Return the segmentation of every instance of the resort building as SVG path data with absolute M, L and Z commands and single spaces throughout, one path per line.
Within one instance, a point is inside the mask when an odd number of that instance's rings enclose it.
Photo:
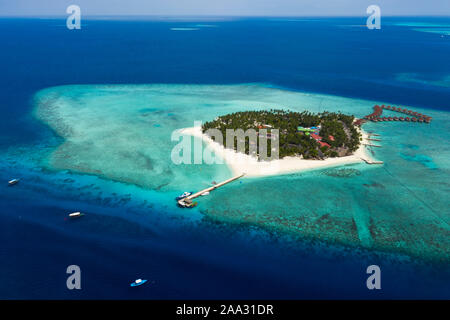
M 321 147 L 325 146 L 329 148 L 332 147 L 327 143 L 322 141 L 322 137 L 314 133 L 312 133 L 311 136 L 314 140 L 319 143 Z M 334 136 L 333 139 L 334 141 Z M 332 137 L 331 135 L 330 137 Z

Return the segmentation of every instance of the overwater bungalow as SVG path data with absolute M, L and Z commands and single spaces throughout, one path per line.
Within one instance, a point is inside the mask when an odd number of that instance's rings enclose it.
M 364 119 L 369 120 L 374 122 L 391 121 L 402 121 L 415 122 L 419 122 L 424 123 L 422 122 L 431 123 L 432 118 L 426 115 L 404 108 L 387 105 L 387 106 L 383 105 L 379 106 L 380 105 L 375 105 L 371 114 L 365 116 Z M 381 117 L 384 109 L 390 110 L 402 113 L 406 115 L 410 115 L 411 117 L 395 117 L 390 116 L 386 117 L 387 116 Z M 358 122 L 358 126 L 363 123 Z

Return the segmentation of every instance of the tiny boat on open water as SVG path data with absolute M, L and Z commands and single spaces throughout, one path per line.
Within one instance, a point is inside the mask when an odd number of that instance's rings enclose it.
M 67 216 L 72 219 L 78 218 L 84 216 L 84 214 L 80 212 L 74 212 L 72 213 L 71 213 Z
M 129 285 L 132 287 L 136 287 L 142 285 L 147 282 L 147 280 L 139 279 L 136 280 L 132 283 Z
M 13 179 L 9 181 L 8 180 L 8 185 L 11 186 L 15 185 L 16 184 L 21 180 L 19 179 Z

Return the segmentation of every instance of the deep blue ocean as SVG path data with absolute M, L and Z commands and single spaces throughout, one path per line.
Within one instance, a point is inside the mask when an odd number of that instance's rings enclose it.
M 31 116 L 33 94 L 44 88 L 70 84 L 145 84 L 158 83 L 205 84 L 264 83 L 295 90 L 367 99 L 449 111 L 450 91 L 449 77 L 450 36 L 417 30 L 397 23 L 417 22 L 450 26 L 450 18 L 383 18 L 381 30 L 369 30 L 364 26 L 366 18 L 281 19 L 277 18 L 240 19 L 191 19 L 187 21 L 155 19 L 90 19 L 82 20 L 82 30 L 67 30 L 64 17 L 51 19 L 0 19 L 0 152 L 19 147 L 39 147 L 48 139 L 58 139 L 49 129 Z M 108 214 L 94 214 L 102 210 L 104 199 L 85 203 L 82 196 L 64 189 L 50 191 L 43 188 L 7 188 L 6 181 L 17 174 L 17 169 L 4 165 L 0 177 L 5 183 L 0 188 L 0 299 L 115 299 L 264 298 L 283 299 L 354 298 L 358 299 L 427 298 L 450 298 L 448 266 L 419 266 L 408 263 L 392 265 L 380 256 L 367 254 L 367 260 L 350 254 L 333 256 L 333 248 L 325 249 L 326 257 L 269 233 L 262 233 L 250 238 L 244 227 L 203 223 L 196 227 L 180 228 L 173 221 L 161 222 L 157 228 L 140 225 L 139 219 L 125 218 L 136 209 L 131 204 L 108 206 Z M 367 262 L 382 266 L 382 291 L 370 291 L 365 286 Z M 67 290 L 66 285 L 66 266 L 78 264 L 82 271 L 82 290 Z M 68 223 L 60 214 L 71 209 L 91 213 L 82 219 Z M 134 291 L 128 284 L 139 277 L 151 280 L 151 285 Z M 190 31 L 175 31 L 170 28 L 191 28 L 199 25 L 211 25 Z M 35 185 L 46 185 L 45 175 Z M 41 170 L 37 166 L 22 170 Z M 98 179 L 90 177 L 72 177 L 79 179 Z

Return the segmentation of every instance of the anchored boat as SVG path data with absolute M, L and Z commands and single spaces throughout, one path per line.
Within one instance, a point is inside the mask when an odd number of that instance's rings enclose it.
M 147 280 L 139 279 L 136 280 L 132 283 L 129 285 L 132 287 L 134 287 L 142 285 L 147 282 Z
M 179 200 L 181 200 L 193 194 L 193 192 L 184 192 L 183 194 L 177 197 L 176 198 L 177 202 Z
M 67 216 L 72 219 L 78 218 L 82 216 L 84 216 L 84 214 L 80 212 L 75 212 L 71 213 Z
M 16 184 L 21 180 L 19 179 L 13 179 L 9 181 L 8 180 L 8 185 L 11 186 Z

